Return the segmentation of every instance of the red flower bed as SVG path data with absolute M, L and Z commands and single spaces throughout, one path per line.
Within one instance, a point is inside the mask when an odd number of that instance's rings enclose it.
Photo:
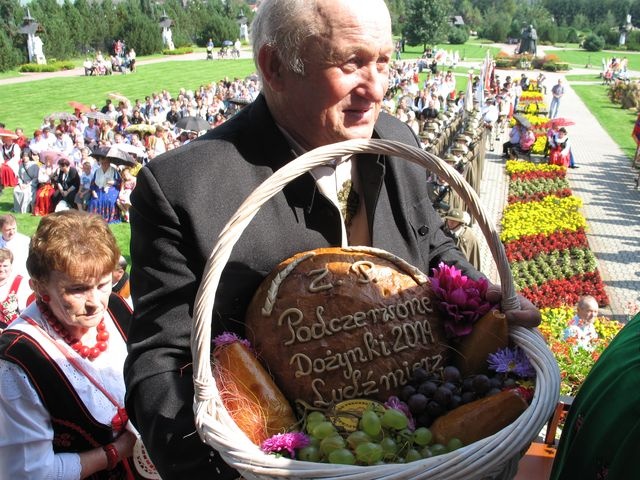
M 582 228 L 574 232 L 564 232 L 566 231 L 555 232 L 550 235 L 541 234 L 524 236 L 517 240 L 511 241 L 504 244 L 507 257 L 510 263 L 525 260 L 530 260 L 541 253 L 549 253 L 555 250 L 562 250 L 572 248 L 588 248 L 587 236 Z
M 561 198 L 570 197 L 572 194 L 571 190 L 567 188 L 550 192 L 539 192 L 521 195 L 509 195 L 508 199 L 508 203 L 513 203 L 520 202 L 524 203 L 534 201 L 541 201 L 545 197 L 551 195 Z
M 535 304 L 539 308 L 555 308 L 563 306 L 576 304 L 580 296 L 585 295 L 592 295 L 598 302 L 600 306 L 606 306 L 608 303 L 608 298 L 604 289 L 599 273 L 596 271 L 577 275 L 567 279 L 550 281 L 538 286 L 534 286 L 523 289 L 520 293 Z
M 537 171 L 519 172 L 515 172 L 509 176 L 512 181 L 528 181 L 540 179 L 554 179 L 558 178 L 563 179 L 566 177 L 566 169 L 560 169 L 562 170 L 548 171 Z

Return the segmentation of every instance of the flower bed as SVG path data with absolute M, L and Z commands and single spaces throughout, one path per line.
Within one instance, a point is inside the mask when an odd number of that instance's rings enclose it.
M 543 319 L 540 329 L 558 362 L 562 377 L 561 394 L 574 395 L 596 360 L 622 326 L 619 322 L 598 318 L 595 325 L 599 337 L 589 349 L 579 347 L 570 341 L 564 339 L 564 331 L 574 314 L 574 307 L 581 295 L 592 295 L 602 307 L 609 303 L 597 267 L 597 262 L 589 247 L 585 231 L 587 222 L 580 212 L 581 200 L 573 196 L 566 178 L 566 168 L 557 166 L 520 161 L 507 161 L 506 171 L 509 176 L 509 188 L 508 203 L 503 213 L 501 236 L 511 268 L 515 284 L 520 293 L 541 309 Z

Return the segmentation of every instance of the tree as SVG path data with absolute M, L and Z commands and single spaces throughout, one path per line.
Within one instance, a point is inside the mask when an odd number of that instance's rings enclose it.
M 417 45 L 422 44 L 424 50 L 429 45 L 433 45 L 444 40 L 450 27 L 449 21 L 449 17 L 451 13 L 451 5 L 450 0 L 409 0 L 407 7 L 407 15 L 405 27 L 403 31 L 404 36 L 408 44 L 413 45 Z

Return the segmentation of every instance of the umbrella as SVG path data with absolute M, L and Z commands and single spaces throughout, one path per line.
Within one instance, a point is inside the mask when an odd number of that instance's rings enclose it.
M 105 158 L 109 159 L 112 164 L 126 166 L 136 166 L 137 164 L 136 160 L 127 152 L 123 150 L 119 144 L 108 147 L 97 147 L 91 154 L 92 157 Z
M 222 45 L 225 46 L 232 46 L 233 44 L 233 42 L 229 40 L 226 40 L 222 42 Z
M 141 157 L 146 156 L 146 152 L 143 147 L 133 145 L 125 143 L 119 143 L 121 144 L 117 144 L 116 148 L 130 154 L 136 155 L 137 157 Z
M 78 118 L 72 114 L 68 112 L 54 112 L 46 117 L 48 121 L 49 120 L 53 119 L 54 120 L 64 120 L 69 121 Z
M 80 113 L 85 113 L 90 111 L 91 109 L 90 107 L 86 105 L 76 101 L 71 101 L 67 103 L 75 110 L 82 112 Z
M 110 120 L 111 118 L 110 116 L 104 113 L 97 111 L 90 111 L 84 114 L 83 115 L 87 118 L 92 118 L 96 120 Z
M 576 123 L 566 118 L 559 117 L 561 118 L 556 118 L 551 120 L 552 124 L 557 127 L 570 126 L 575 124 Z
M 201 117 L 191 116 L 186 116 L 181 118 L 176 122 L 175 126 L 180 129 L 189 131 L 198 132 L 212 128 L 207 121 Z
M 531 122 L 527 119 L 524 115 L 515 113 L 512 117 L 523 126 L 526 128 L 531 128 L 532 126 Z
M 12 131 L 4 128 L 0 128 L 0 137 L 4 137 L 9 138 L 16 139 L 19 137 Z
M 111 98 L 112 100 L 116 100 L 116 101 L 125 103 L 127 105 L 131 105 L 131 103 L 127 97 L 121 94 L 116 92 L 113 92 L 108 94 L 108 98 Z
M 241 97 L 235 97 L 233 98 L 228 99 L 228 103 L 239 105 L 247 105 L 251 103 L 251 100 Z
M 142 124 L 133 124 L 126 127 L 125 131 L 128 133 L 154 133 L 156 129 L 156 126 L 145 123 L 140 123 Z

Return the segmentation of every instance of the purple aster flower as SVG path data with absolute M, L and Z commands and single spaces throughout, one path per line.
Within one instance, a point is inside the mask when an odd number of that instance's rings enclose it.
M 434 303 L 439 310 L 445 313 L 449 317 L 445 321 L 445 332 L 450 337 L 457 337 L 469 334 L 472 330 L 472 325 L 493 307 L 486 299 L 486 293 L 489 285 L 487 278 L 482 278 L 476 281 L 462 274 L 460 270 L 455 267 L 440 263 L 437 269 L 433 269 L 433 276 L 429 278 L 435 295 Z
M 400 411 L 405 414 L 408 420 L 408 424 L 407 428 L 412 431 L 416 429 L 415 421 L 407 404 L 399 399 L 397 396 L 390 396 L 385 404 L 384 403 L 385 407 L 394 409 Z
M 489 368 L 499 373 L 511 373 L 521 378 L 530 378 L 535 376 L 535 371 L 528 358 L 524 352 L 516 346 L 514 349 L 507 348 L 499 350 L 495 353 L 489 355 L 488 358 Z
M 308 446 L 310 443 L 310 439 L 306 434 L 299 432 L 290 432 L 292 433 L 277 434 L 263 441 L 260 448 L 264 452 L 270 454 L 275 453 L 283 454 L 285 451 L 289 453 L 290 458 L 295 458 L 295 451 Z
M 237 334 L 230 332 L 224 332 L 213 339 L 213 343 L 215 347 L 221 347 L 235 342 L 239 342 L 243 344 L 248 348 L 251 349 L 251 345 L 249 341 L 245 339 L 240 338 Z

